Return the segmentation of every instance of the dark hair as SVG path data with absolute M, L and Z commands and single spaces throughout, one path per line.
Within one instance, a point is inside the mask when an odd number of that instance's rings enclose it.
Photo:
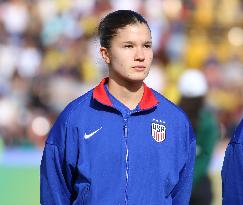
M 117 34 L 117 30 L 123 28 L 128 25 L 139 23 L 142 23 L 148 26 L 149 31 L 150 29 L 147 22 L 144 18 L 144 17 L 139 14 L 136 12 L 129 10 L 118 10 L 111 13 L 110 13 L 102 19 L 99 25 L 98 29 L 98 33 L 100 40 L 100 44 L 101 46 L 106 48 L 110 48 L 110 43 L 113 37 Z
M 196 97 L 182 97 L 179 103 L 179 106 L 182 108 L 189 118 L 191 122 L 195 132 L 197 132 L 197 128 L 198 124 L 199 114 L 204 104 L 204 96 L 200 96 Z

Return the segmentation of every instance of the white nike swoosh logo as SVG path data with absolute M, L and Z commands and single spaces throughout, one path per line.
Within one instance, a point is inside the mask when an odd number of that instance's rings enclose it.
M 93 132 L 89 134 L 85 133 L 84 138 L 87 139 L 88 139 L 98 132 L 98 131 L 102 129 L 102 127 L 100 127 L 100 128 Z

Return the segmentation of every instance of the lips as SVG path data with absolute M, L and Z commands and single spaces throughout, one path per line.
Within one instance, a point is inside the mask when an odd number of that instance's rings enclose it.
M 141 65 L 138 65 L 131 67 L 138 71 L 143 71 L 147 68 L 146 67 Z

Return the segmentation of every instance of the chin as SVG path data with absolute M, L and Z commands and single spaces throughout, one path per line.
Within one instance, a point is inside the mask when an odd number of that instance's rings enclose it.
M 123 73 L 124 74 L 120 73 L 116 73 L 119 75 L 111 75 L 109 76 L 121 82 L 123 81 L 124 82 L 135 83 L 139 83 L 143 82 L 146 77 L 147 77 L 148 73 L 149 72 L 144 73 L 146 72 L 141 72 L 139 73 L 129 73 L 131 74 L 125 73 L 127 74 Z
M 147 73 L 146 75 L 144 74 L 140 75 L 138 75 L 129 77 L 128 80 L 132 82 L 143 82 L 144 80 L 147 76 Z

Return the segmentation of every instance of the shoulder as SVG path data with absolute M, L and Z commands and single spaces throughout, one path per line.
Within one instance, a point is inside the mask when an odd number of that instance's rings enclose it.
M 243 119 L 242 119 L 238 126 L 237 126 L 235 130 L 234 135 L 231 140 L 231 143 L 238 143 L 243 144 Z
M 66 125 L 70 124 L 75 116 L 76 111 L 80 109 L 85 111 L 89 105 L 91 97 L 92 97 L 92 93 L 93 89 L 83 95 L 75 99 L 69 103 L 59 115 L 56 121 L 56 122 L 60 123 L 64 125 Z
M 162 95 L 156 91 L 152 90 L 156 98 L 157 98 L 159 102 L 158 106 L 161 111 L 169 115 L 173 115 L 177 119 L 182 121 L 183 122 L 188 123 L 189 121 L 189 120 L 185 112 L 178 106 Z
M 46 142 L 50 144 L 62 144 L 60 143 L 64 141 L 65 136 L 74 128 L 75 121 L 78 121 L 78 119 L 81 115 L 80 114 L 82 110 L 84 112 L 88 110 L 89 105 L 92 94 L 93 89 L 69 103 L 59 115 L 53 125 L 49 133 L 49 134 L 48 138 Z
M 188 141 L 191 142 L 196 139 L 195 138 L 195 137 L 193 129 L 190 121 L 188 117 L 184 111 L 181 108 L 159 93 L 153 90 L 154 93 L 156 98 L 159 100 L 158 109 L 158 113 L 159 111 L 161 115 L 166 116 L 167 119 L 172 123 L 173 123 L 172 127 L 180 132 L 181 132 L 182 135 L 180 136 L 188 136 Z M 182 134 L 185 133 L 185 135 Z

